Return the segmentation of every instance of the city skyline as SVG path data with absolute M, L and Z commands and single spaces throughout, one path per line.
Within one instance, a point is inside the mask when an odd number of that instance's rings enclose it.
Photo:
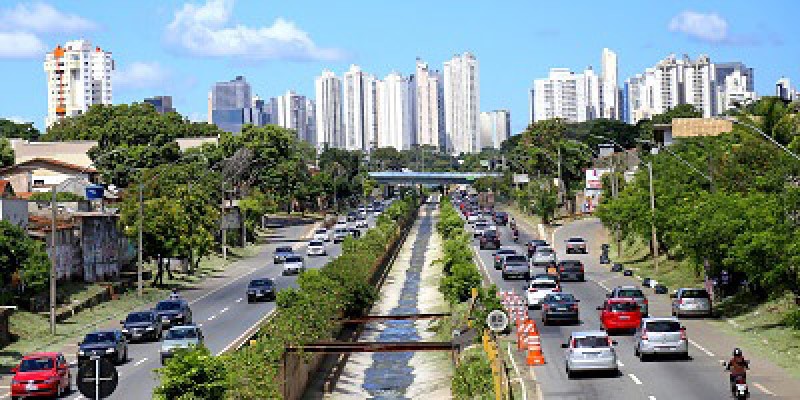
M 670 54 L 708 54 L 712 60 L 737 60 L 756 70 L 756 93 L 772 96 L 776 81 L 784 75 L 796 86 L 799 81 L 797 44 L 791 41 L 800 28 L 790 22 L 800 6 L 790 2 L 779 5 L 781 13 L 773 13 L 768 9 L 719 1 L 705 2 L 700 10 L 691 2 L 677 2 L 636 12 L 629 3 L 590 6 L 566 27 L 552 22 L 521 23 L 534 9 L 540 14 L 564 12 L 566 5 L 511 2 L 502 21 L 488 16 L 484 24 L 492 29 L 474 29 L 474 25 L 441 22 L 442 13 L 449 12 L 457 20 L 470 20 L 489 15 L 489 5 L 478 4 L 455 10 L 446 3 L 432 5 L 413 30 L 401 29 L 406 13 L 413 13 L 414 6 L 390 17 L 381 16 L 382 7 L 350 13 L 335 9 L 321 13 L 307 13 L 307 5 L 284 4 L 269 8 L 269 12 L 252 12 L 254 1 L 197 1 L 168 4 L 146 0 L 134 6 L 109 4 L 97 1 L 24 3 L 14 1 L 0 6 L 0 58 L 9 77 L 1 102 L 0 116 L 32 122 L 43 129 L 47 106 L 45 78 L 41 68 L 45 53 L 68 41 L 83 38 L 104 49 L 112 49 L 117 67 L 114 76 L 114 103 L 128 103 L 157 95 L 173 95 L 174 107 L 192 120 L 207 120 L 207 90 L 214 83 L 239 75 L 246 76 L 257 94 L 265 98 L 276 97 L 291 90 L 311 98 L 314 92 L 314 77 L 325 68 L 341 73 L 354 63 L 378 77 L 397 69 L 405 74 L 413 73 L 417 56 L 434 65 L 440 65 L 458 52 L 470 51 L 481 61 L 481 110 L 508 109 L 515 117 L 511 133 L 518 133 L 527 123 L 528 91 L 534 78 L 545 76 L 550 68 L 561 67 L 581 71 L 589 59 L 596 72 L 602 70 L 595 54 L 607 46 L 618 55 L 617 86 Z M 609 18 L 633 12 L 621 27 L 601 30 L 587 22 L 601 16 Z M 212 40 L 227 35 L 234 39 L 248 33 L 257 33 L 250 43 L 220 42 Z M 125 32 L 130 20 L 140 25 L 134 36 Z M 215 18 L 203 19 L 203 11 L 211 11 Z M 340 29 L 343 21 L 349 29 Z

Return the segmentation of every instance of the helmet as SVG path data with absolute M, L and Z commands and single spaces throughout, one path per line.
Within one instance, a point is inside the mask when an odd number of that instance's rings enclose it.
M 733 351 L 733 356 L 735 357 L 739 357 L 743 354 L 741 349 L 739 348 L 735 348 Z

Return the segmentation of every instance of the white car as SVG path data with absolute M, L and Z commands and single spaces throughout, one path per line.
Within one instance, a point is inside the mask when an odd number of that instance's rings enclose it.
M 556 292 L 560 292 L 560 288 L 557 282 L 554 279 L 538 278 L 531 281 L 526 292 L 526 297 L 528 308 L 532 309 L 540 307 L 543 299 L 549 294 Z
M 474 224 L 478 222 L 480 220 L 482 220 L 482 218 L 480 215 L 476 214 L 470 214 L 467 220 L 469 224 Z
M 535 252 L 531 260 L 532 267 L 539 266 L 545 267 L 551 265 L 557 264 L 557 259 L 555 251 L 551 248 L 547 247 L 537 247 Z
M 303 257 L 298 255 L 291 255 L 286 257 L 283 264 L 283 275 L 296 275 L 304 272 L 306 268 Z
M 347 222 L 343 222 L 339 221 L 341 222 L 336 223 L 333 228 L 335 230 L 346 229 L 348 228 L 347 224 L 348 226 Z
M 326 229 L 319 229 L 314 232 L 312 239 L 314 241 L 318 241 L 327 242 L 332 240 L 332 236 L 331 232 Z
M 566 372 L 569 379 L 575 378 L 575 372 L 585 372 L 606 371 L 611 372 L 615 376 L 619 375 L 617 356 L 615 348 L 616 342 L 611 339 L 605 331 L 589 331 L 587 332 L 573 332 L 567 342 L 560 346 L 565 349 Z
M 327 255 L 327 251 L 325 246 L 325 242 L 320 240 L 313 240 L 308 243 L 307 249 L 307 256 L 323 256 Z

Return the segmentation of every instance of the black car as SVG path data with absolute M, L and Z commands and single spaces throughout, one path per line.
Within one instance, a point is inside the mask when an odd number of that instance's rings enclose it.
M 566 293 L 550 293 L 545 296 L 541 303 L 542 307 L 542 320 L 544 325 L 548 325 L 549 322 L 557 320 L 579 323 L 579 318 L 578 301 L 572 294 Z
M 492 229 L 484 231 L 479 240 L 479 246 L 481 250 L 488 249 L 499 249 L 501 245 L 499 235 L 497 231 Z
M 269 278 L 262 279 L 254 279 L 249 282 L 247 290 L 247 301 L 250 303 L 260 300 L 275 300 L 276 296 L 275 285 L 273 280 Z
M 622 272 L 624 268 L 622 264 L 620 263 L 614 263 L 611 268 L 611 272 Z
M 192 315 L 190 307 L 186 301 L 178 299 L 179 300 L 165 300 L 158 302 L 154 310 L 155 312 L 161 320 L 164 326 L 171 326 L 191 324 L 192 320 Z
M 161 337 L 163 326 L 161 320 L 154 311 L 139 311 L 129 313 L 125 320 L 119 322 L 123 325 L 122 332 L 128 340 L 152 340 L 157 342 Z
M 499 211 L 494 213 L 494 220 L 495 224 L 499 226 L 507 224 L 509 219 L 508 214 L 505 212 L 501 212 Z
M 361 232 L 359 229 L 355 228 L 350 228 L 352 229 L 348 229 L 349 235 L 355 239 L 356 239 L 360 238 L 361 234 Z
M 105 330 L 97 331 L 87 334 L 79 344 L 79 348 L 77 356 L 78 362 L 83 362 L 97 356 L 107 359 L 116 364 L 121 364 L 127 360 L 128 352 L 128 342 L 124 334 L 119 330 Z
M 578 281 L 582 282 L 585 281 L 585 275 L 584 266 L 582 262 L 577 260 L 563 260 L 558 262 L 558 272 L 560 280 L 565 281 L 571 280 L 572 281 Z
M 529 258 L 533 256 L 533 255 L 536 251 L 537 247 L 549 247 L 549 244 L 544 240 L 539 239 L 535 239 L 530 241 L 527 245 L 528 252 L 528 256 Z
M 276 248 L 274 252 L 274 263 L 278 264 L 283 263 L 286 257 L 294 254 L 294 250 L 288 246 L 282 246 Z

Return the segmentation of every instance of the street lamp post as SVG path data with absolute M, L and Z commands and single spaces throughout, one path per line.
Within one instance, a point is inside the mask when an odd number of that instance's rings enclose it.
M 618 197 L 619 189 L 619 182 L 616 170 L 616 161 L 615 152 L 612 152 L 611 159 L 611 177 L 610 181 L 612 194 L 612 197 L 616 199 Z M 621 257 L 621 229 L 618 223 L 615 232 L 615 237 L 617 244 L 617 258 Z M 605 136 L 590 134 L 591 137 L 603 140 L 607 140 L 624 152 L 625 148 L 614 140 Z
M 652 240 L 651 238 L 654 266 L 654 270 L 657 274 L 659 269 L 658 259 L 659 255 L 658 250 L 657 233 L 655 223 L 655 203 L 654 190 L 653 175 L 652 160 L 648 161 L 649 185 L 650 196 L 651 216 L 652 219 L 651 224 Z

